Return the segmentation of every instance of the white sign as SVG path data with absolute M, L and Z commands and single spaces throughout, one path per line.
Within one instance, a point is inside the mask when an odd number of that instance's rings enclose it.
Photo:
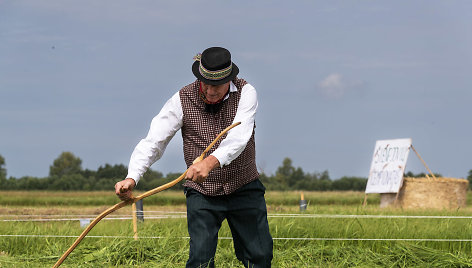
M 378 140 L 376 143 L 365 193 L 397 193 L 400 189 L 402 185 L 403 177 L 410 147 L 411 147 L 412 141 L 409 137 L 408 139 Z

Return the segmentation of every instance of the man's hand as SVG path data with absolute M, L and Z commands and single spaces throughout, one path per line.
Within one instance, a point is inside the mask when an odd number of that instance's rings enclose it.
M 209 156 L 203 160 L 198 162 L 191 165 L 187 171 L 187 173 L 185 179 L 195 181 L 193 182 L 201 183 L 206 179 L 211 171 L 216 168 L 220 166 L 220 164 L 217 158 L 211 155 Z
M 115 192 L 116 194 L 121 200 L 126 201 L 132 199 L 132 191 L 134 188 L 136 184 L 133 178 L 127 178 L 123 180 L 116 183 L 115 186 Z

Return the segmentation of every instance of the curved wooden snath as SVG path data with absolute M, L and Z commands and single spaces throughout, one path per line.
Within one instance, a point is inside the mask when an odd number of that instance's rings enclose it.
M 109 208 L 96 217 L 87 227 L 71 246 L 61 257 L 56 263 L 53 267 L 55 268 L 60 266 L 67 257 L 96 224 L 102 219 L 113 212 L 123 207 L 155 194 L 159 192 L 169 188 L 175 185 L 182 180 L 185 176 L 188 170 L 188 168 L 181 176 L 174 180 L 170 182 L 153 189 L 142 194 L 129 200 L 120 202 Z M 216 143 L 224 134 L 234 127 L 240 124 L 242 122 L 236 122 L 225 129 L 220 133 L 204 151 L 200 156 L 195 159 L 193 163 L 196 163 L 203 160 L 206 154 Z

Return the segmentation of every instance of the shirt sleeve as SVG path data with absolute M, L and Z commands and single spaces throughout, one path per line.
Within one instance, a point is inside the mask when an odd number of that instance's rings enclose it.
M 182 127 L 183 121 L 183 113 L 179 93 L 178 91 L 166 103 L 158 114 L 152 120 L 147 136 L 138 143 L 133 152 L 130 159 L 127 178 L 131 178 L 135 180 L 136 184 L 151 165 L 161 158 L 168 144 L 178 130 Z
M 246 146 L 253 132 L 256 112 L 258 106 L 257 93 L 254 87 L 247 83 L 242 89 L 241 96 L 236 114 L 233 123 L 238 122 L 242 123 L 229 131 L 226 137 L 220 144 L 218 148 L 211 154 L 218 159 L 221 167 L 228 165 L 242 153 Z

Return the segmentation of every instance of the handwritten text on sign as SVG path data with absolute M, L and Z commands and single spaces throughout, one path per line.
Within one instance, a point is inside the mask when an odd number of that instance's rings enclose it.
M 412 141 L 411 139 L 396 139 L 392 140 L 380 140 L 376 142 L 368 180 L 365 193 L 397 193 L 402 185 L 403 176 L 408 156 Z

